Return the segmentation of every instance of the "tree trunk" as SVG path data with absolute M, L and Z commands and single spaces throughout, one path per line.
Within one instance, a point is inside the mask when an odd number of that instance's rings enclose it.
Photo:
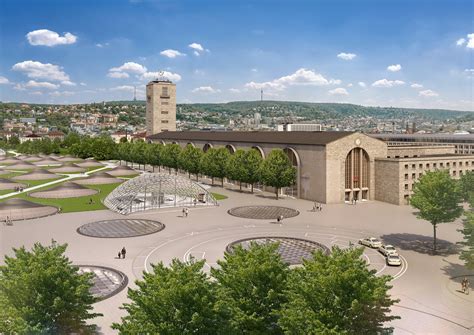
M 437 232 L 437 228 L 436 224 L 433 224 L 433 239 L 434 237 L 433 244 L 433 254 L 436 254 L 437 252 L 437 238 L 436 234 Z
M 213 187 L 214 185 L 214 177 L 211 177 L 211 183 Z
M 221 187 L 224 188 L 224 177 L 222 177 L 221 180 Z
M 275 190 L 276 196 L 276 200 L 280 199 L 279 198 L 279 188 L 276 188 L 276 192 Z
M 169 167 L 169 174 L 171 174 L 171 167 Z
M 153 172 L 155 172 L 155 166 L 154 165 L 152 166 Z
M 239 181 L 239 186 L 241 192 L 242 190 L 242 181 Z
M 188 172 L 188 176 L 190 180 L 191 178 L 191 172 Z
M 251 191 L 252 195 L 254 191 L 254 185 L 255 184 L 251 183 Z

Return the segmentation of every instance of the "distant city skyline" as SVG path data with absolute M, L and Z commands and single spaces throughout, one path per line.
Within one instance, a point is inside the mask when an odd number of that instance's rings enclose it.
M 265 100 L 352 103 L 364 105 L 474 110 L 474 49 L 473 6 L 467 1 L 340 1 L 169 1 L 147 0 L 78 2 L 5 0 L 0 6 L 1 27 L 0 100 L 36 103 L 83 103 L 116 100 L 133 100 L 135 87 L 138 99 L 144 100 L 146 83 L 160 75 L 160 71 L 177 85 L 177 103 L 259 100 L 261 89 Z

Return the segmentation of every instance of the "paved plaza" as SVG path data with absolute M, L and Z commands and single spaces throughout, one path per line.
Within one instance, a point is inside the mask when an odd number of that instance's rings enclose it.
M 457 230 L 462 227 L 460 222 L 439 225 L 438 234 L 441 250 L 438 256 L 431 256 L 429 247 L 432 237 L 432 226 L 428 223 L 417 220 L 409 206 L 398 206 L 377 202 L 364 202 L 353 205 L 338 204 L 325 206 L 322 212 L 312 212 L 313 202 L 286 198 L 277 201 L 268 194 L 251 194 L 215 187 L 211 191 L 229 196 L 216 207 L 190 208 L 189 217 L 182 217 L 181 208 L 170 208 L 136 213 L 126 216 L 107 210 L 60 214 L 39 219 L 14 222 L 13 226 L 0 226 L 0 250 L 2 263 L 4 254 L 12 255 L 12 247 L 26 246 L 30 247 L 36 242 L 47 244 L 53 239 L 61 243 L 69 243 L 67 254 L 74 264 L 113 269 L 128 276 L 128 287 L 136 287 L 134 281 L 142 277 L 143 271 L 151 271 L 151 264 L 162 261 L 166 264 L 176 257 L 185 260 L 191 257 L 206 260 L 206 272 L 222 257 L 227 247 L 234 242 L 251 238 L 293 238 L 317 242 L 329 248 L 334 245 L 346 248 L 360 238 L 370 236 L 378 237 L 398 248 L 404 263 L 399 267 L 387 267 L 383 256 L 375 250 L 366 248 L 363 257 L 379 275 L 393 275 L 391 295 L 401 300 L 393 309 L 393 313 L 403 318 L 392 322 L 396 334 L 474 334 L 474 294 L 467 296 L 459 292 L 461 276 L 474 274 L 463 267 L 457 256 L 458 247 L 456 243 L 463 238 Z M 118 307 L 127 300 L 127 289 L 94 304 L 96 311 L 105 314 L 95 320 L 103 334 L 115 334 L 110 328 L 111 323 L 119 321 L 125 312 Z M 300 214 L 292 217 L 286 216 L 282 224 L 278 224 L 273 216 L 266 219 L 255 219 L 230 215 L 227 211 L 244 206 L 270 206 L 285 207 Z M 147 219 L 165 225 L 164 229 L 141 236 L 122 238 L 136 229 L 125 222 L 148 222 Z M 288 254 L 299 257 L 308 245 L 299 244 L 292 240 L 283 240 Z M 77 233 L 81 227 L 91 235 L 108 235 L 104 238 L 96 238 Z M 126 259 L 118 259 L 117 254 L 125 246 L 127 250 Z M 91 224 L 106 220 L 107 225 L 97 225 Z

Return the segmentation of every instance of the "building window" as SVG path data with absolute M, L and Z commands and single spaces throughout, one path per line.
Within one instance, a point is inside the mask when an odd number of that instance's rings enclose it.
M 162 87 L 162 94 L 160 94 L 164 97 L 168 97 L 169 96 L 168 93 L 168 87 Z
M 423 168 L 423 164 L 419 164 L 419 169 L 422 169 Z
M 450 166 L 450 163 L 448 162 L 447 161 L 446 165 L 449 169 Z
M 405 184 L 404 187 L 405 190 L 408 190 L 408 184 Z
M 161 104 L 164 105 L 169 105 L 169 102 L 167 101 L 162 101 Z
M 412 169 L 415 169 L 416 168 L 416 164 L 412 164 Z
M 405 164 L 405 169 L 408 169 L 408 164 Z
M 440 165 L 441 169 L 442 168 L 444 167 L 444 163 L 441 162 Z
M 408 174 L 405 174 L 405 180 L 408 180 Z
M 161 111 L 161 114 L 166 115 L 168 114 L 168 111 Z
M 426 165 L 427 170 L 428 169 L 430 168 L 430 164 L 428 162 Z
M 457 175 L 455 170 L 454 172 L 453 170 L 453 176 L 456 176 Z
M 151 101 L 151 96 L 149 95 L 147 95 L 147 102 L 150 103 Z
M 433 163 L 433 168 L 436 168 L 437 167 L 437 163 Z
M 412 178 L 413 180 L 416 179 L 416 173 L 412 173 Z
M 459 162 L 459 166 L 462 167 L 463 166 L 463 162 Z
M 456 167 L 456 162 L 453 162 L 453 167 Z
M 167 120 L 161 120 L 161 123 L 166 124 L 170 122 Z

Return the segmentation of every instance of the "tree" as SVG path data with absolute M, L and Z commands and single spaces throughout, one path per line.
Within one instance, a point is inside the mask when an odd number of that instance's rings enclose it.
M 169 267 L 165 267 L 162 262 L 153 266 L 153 273 L 144 273 L 144 279 L 136 281 L 138 289 L 129 289 L 128 296 L 131 302 L 124 304 L 122 308 L 128 313 L 121 319 L 121 323 L 114 323 L 112 328 L 119 330 L 120 334 L 159 334 L 163 335 L 188 334 L 224 334 L 225 327 L 215 310 L 216 298 L 214 292 L 215 285 L 202 270 L 205 261 L 183 263 L 175 258 Z
M 251 184 L 251 192 L 253 193 L 254 184 L 259 181 L 261 177 L 260 174 L 260 169 L 263 161 L 262 157 L 260 153 L 257 149 L 252 148 L 246 152 L 245 159 L 245 164 L 247 175 L 243 181 Z
M 467 268 L 473 270 L 474 270 L 474 212 L 471 211 L 466 213 L 466 217 L 463 223 L 463 229 L 460 230 L 464 237 L 463 241 L 459 243 L 465 247 L 460 254 L 460 259 L 464 261 Z
M 0 267 L 0 314 L 4 322 L 0 322 L 0 327 L 13 327 L 19 327 L 19 329 L 10 329 L 14 333 L 40 333 L 48 334 L 93 333 L 95 326 L 86 324 L 86 321 L 102 314 L 90 313 L 93 304 L 96 300 L 89 291 L 92 285 L 92 274 L 78 274 L 78 267 L 72 265 L 68 258 L 63 255 L 68 245 L 61 245 L 43 246 L 37 242 L 29 252 L 26 248 L 14 249 L 15 257 L 5 256 L 5 265 Z M 7 333 L 6 329 L 0 328 L 0 333 Z
M 102 135 L 96 138 L 91 138 L 91 151 L 93 157 L 98 160 L 108 160 L 114 158 L 116 149 L 116 144 L 110 136 L 106 135 Z
M 169 168 L 169 173 L 171 173 L 171 168 L 175 169 L 177 175 L 177 170 L 179 163 L 179 156 L 182 149 L 181 148 L 178 144 L 172 143 L 174 144 L 171 144 L 165 145 L 162 151 L 162 157 L 163 165 Z
M 247 179 L 246 153 L 247 152 L 241 149 L 238 149 L 231 155 L 226 165 L 226 176 L 231 179 L 239 182 L 239 187 L 242 191 L 242 182 Z
M 211 274 L 217 281 L 217 294 L 219 298 L 218 308 L 228 317 L 234 334 L 282 334 L 281 330 L 277 323 L 279 315 L 280 307 L 286 300 L 285 293 L 289 271 L 288 265 L 284 263 L 277 252 L 278 244 L 262 244 L 252 243 L 248 251 L 240 246 L 235 247 L 232 253 L 225 252 L 224 259 L 218 261 L 219 267 L 211 268 Z
M 470 201 L 474 201 L 474 171 L 466 171 L 461 177 L 459 181 L 460 183 L 460 189 L 462 196 L 463 200 L 467 202 Z
M 333 247 L 331 254 L 327 255 L 320 251 L 314 253 L 312 258 L 303 261 L 303 267 L 293 269 L 288 281 L 288 287 L 287 294 L 288 302 L 283 305 L 278 323 L 287 334 L 379 334 L 384 330 L 383 323 L 399 318 L 390 314 L 390 307 L 399 300 L 392 300 L 388 294 L 390 277 L 386 276 L 377 277 L 375 270 L 369 270 L 366 261 L 362 258 L 363 248 L 341 249 L 337 247 Z
M 260 171 L 260 175 L 262 180 L 265 185 L 270 186 L 275 188 L 276 199 L 278 199 L 278 195 L 280 188 L 290 186 L 294 184 L 296 179 L 296 169 L 292 165 L 287 155 L 282 150 L 278 149 L 273 149 L 270 153 L 266 159 L 262 162 Z
M 416 217 L 429 221 L 433 226 L 433 252 L 436 253 L 437 245 L 436 229 L 438 224 L 452 222 L 461 216 L 463 212 L 463 207 L 459 204 L 462 202 L 462 198 L 458 183 L 450 177 L 449 172 L 442 170 L 443 171 L 428 172 L 421 177 L 413 186 L 413 194 L 410 200 L 410 204 L 415 208 L 419 210 Z
M 162 152 L 163 146 L 160 144 L 155 144 L 151 143 L 146 145 L 145 154 L 147 159 L 147 163 L 151 165 L 154 172 L 154 170 L 157 165 L 159 168 L 162 164 Z
M 183 169 L 188 172 L 190 178 L 192 173 L 196 175 L 196 180 L 198 180 L 200 169 L 200 162 L 203 155 L 203 151 L 199 149 L 190 144 L 188 144 L 181 152 L 179 156 L 179 166 Z
M 202 156 L 201 165 L 201 172 L 212 178 L 212 184 L 214 184 L 214 178 L 221 178 L 221 186 L 224 187 L 224 178 L 226 175 L 226 164 L 230 157 L 229 151 L 226 148 L 223 147 L 219 148 L 211 148 Z

